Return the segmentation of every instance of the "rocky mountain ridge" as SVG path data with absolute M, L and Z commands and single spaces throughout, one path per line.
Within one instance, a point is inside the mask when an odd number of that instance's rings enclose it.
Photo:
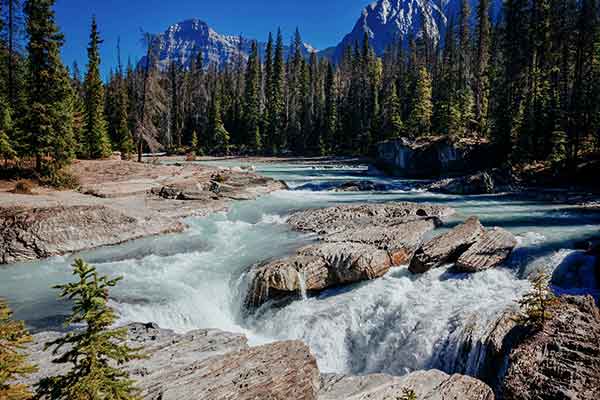
M 226 35 L 219 33 L 202 20 L 194 18 L 170 25 L 164 32 L 155 35 L 155 53 L 158 58 L 157 62 L 160 68 L 165 69 L 173 60 L 187 68 L 197 58 L 199 51 L 202 55 L 205 65 L 215 64 L 220 67 L 229 64 L 247 60 L 251 50 L 252 43 L 255 39 L 245 37 L 241 35 Z M 257 41 L 261 58 L 265 58 L 266 42 Z M 310 45 L 305 43 L 302 52 L 307 56 L 312 52 L 318 51 Z M 290 50 L 290 46 L 284 46 L 284 58 L 288 57 Z M 145 63 L 145 58 L 141 58 L 140 64 Z

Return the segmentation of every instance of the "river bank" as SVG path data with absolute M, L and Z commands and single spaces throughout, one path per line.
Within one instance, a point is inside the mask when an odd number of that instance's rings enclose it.
M 76 161 L 71 168 L 71 172 L 81 185 L 78 190 L 59 191 L 43 187 L 35 187 L 30 194 L 13 193 L 14 183 L 4 181 L 0 183 L 0 264 L 44 258 L 116 244 L 150 236 L 183 231 L 186 227 L 182 219 L 192 216 L 205 216 L 218 211 L 226 210 L 233 200 L 254 199 L 269 192 L 285 188 L 285 184 L 239 169 L 216 168 L 191 164 L 167 165 L 109 160 L 99 161 Z

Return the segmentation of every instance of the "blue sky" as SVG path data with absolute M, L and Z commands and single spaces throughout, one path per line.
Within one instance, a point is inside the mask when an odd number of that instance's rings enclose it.
M 242 34 L 247 37 L 266 40 L 269 31 L 276 31 L 277 27 L 281 26 L 287 41 L 296 26 L 300 28 L 304 41 L 320 49 L 335 45 L 341 40 L 344 35 L 350 32 L 364 7 L 369 4 L 370 0 L 306 0 L 302 1 L 230 0 L 57 0 L 55 8 L 59 25 L 66 38 L 66 43 L 63 49 L 64 62 L 70 66 L 76 60 L 83 70 L 86 63 L 86 49 L 89 36 L 91 16 L 96 15 L 101 35 L 104 40 L 101 50 L 104 74 L 117 62 L 116 50 L 117 38 L 121 37 L 121 44 L 123 63 L 129 56 L 135 61 L 143 52 L 140 42 L 141 30 L 156 32 L 164 31 L 169 25 L 190 18 L 198 18 L 205 21 L 218 32 L 225 34 Z

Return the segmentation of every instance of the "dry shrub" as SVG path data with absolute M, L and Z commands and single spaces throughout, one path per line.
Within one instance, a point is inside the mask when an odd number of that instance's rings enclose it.
M 28 179 L 21 179 L 16 182 L 14 189 L 11 191 L 16 194 L 32 195 L 33 193 L 34 185 L 32 181 Z

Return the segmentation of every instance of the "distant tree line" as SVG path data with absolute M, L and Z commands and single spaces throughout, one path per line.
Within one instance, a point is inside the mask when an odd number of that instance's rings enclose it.
M 500 17 L 494 24 L 490 16 L 490 0 L 481 0 L 474 11 L 465 0 L 457 14 L 450 17 L 444 38 L 431 38 L 425 28 L 419 35 L 391 44 L 380 58 L 375 53 L 366 34 L 362 42 L 347 48 L 336 64 L 314 53 L 305 58 L 300 33 L 295 31 L 289 57 L 285 58 L 282 32 L 269 36 L 265 53 L 262 58 L 255 41 L 247 60 L 240 55 L 221 67 L 204 59 L 199 50 L 190 65 L 183 66 L 174 61 L 166 68 L 159 67 L 154 36 L 146 34 L 147 56 L 138 64 L 118 62 L 105 83 L 101 80 L 99 47 L 102 43 L 96 23 L 92 23 L 85 76 L 75 64 L 69 72 L 59 57 L 63 39 L 54 20 L 53 0 L 1 0 L 0 81 L 0 156 L 8 160 L 34 159 L 39 174 L 51 174 L 75 158 L 104 158 L 116 150 L 127 156 L 160 149 L 175 153 L 222 154 L 373 155 L 376 142 L 401 137 L 417 138 L 434 135 L 481 138 L 497 144 L 499 161 L 523 162 L 547 161 L 559 168 L 574 168 L 583 153 L 599 149 L 600 137 L 600 28 L 597 0 L 506 0 Z M 21 32 L 27 45 L 19 49 Z

